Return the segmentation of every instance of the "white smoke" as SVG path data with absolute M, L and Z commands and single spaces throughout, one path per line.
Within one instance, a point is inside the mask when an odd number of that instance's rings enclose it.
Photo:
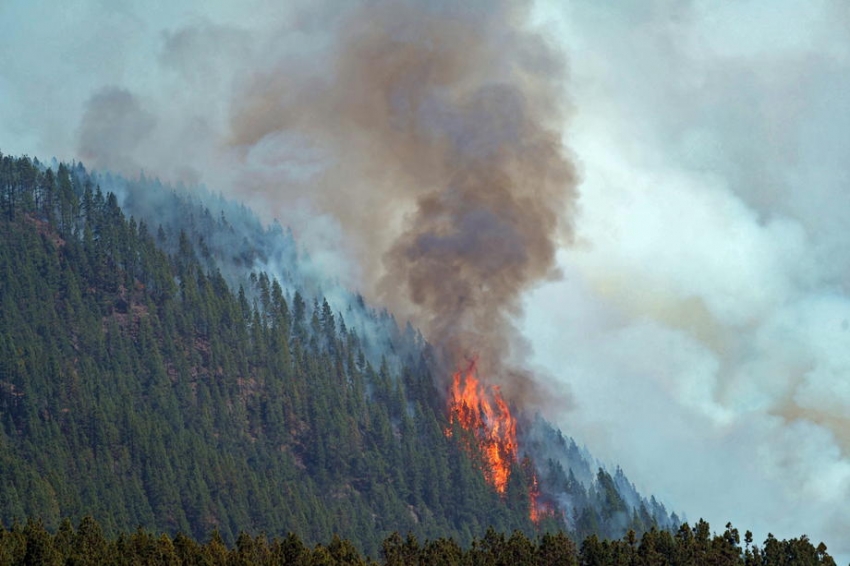
M 573 2 L 541 11 L 540 20 L 561 19 L 550 28 L 569 46 L 575 113 L 568 140 L 581 161 L 580 214 L 575 223 L 579 245 L 560 254 L 565 281 L 548 284 L 529 297 L 526 328 L 541 363 L 571 387 L 578 407 L 557 417 L 564 431 L 589 444 L 597 455 L 619 463 L 639 486 L 694 519 L 702 515 L 718 530 L 728 521 L 762 539 L 770 532 L 784 538 L 806 533 L 814 541 L 823 540 L 840 563 L 850 556 L 850 378 L 850 230 L 850 174 L 849 109 L 840 93 L 847 92 L 850 61 L 848 11 L 840 3 Z

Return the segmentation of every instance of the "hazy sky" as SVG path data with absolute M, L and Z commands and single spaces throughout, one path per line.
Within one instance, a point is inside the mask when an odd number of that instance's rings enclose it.
M 572 2 L 544 13 L 558 20 L 553 29 L 569 50 L 574 115 L 566 136 L 581 165 L 577 244 L 561 253 L 564 280 L 541 288 L 528 299 L 528 329 L 539 361 L 572 387 L 577 408 L 558 419 L 564 429 L 583 439 L 599 456 L 620 462 L 640 486 L 721 528 L 725 521 L 785 537 L 803 533 L 823 541 L 846 562 L 850 551 L 850 246 L 850 137 L 850 89 L 850 15 L 844 3 L 808 2 Z
M 843 2 L 596 2 L 589 0 L 545 3 L 534 12 L 542 34 L 565 50 L 569 68 L 565 83 L 572 114 L 562 128 L 580 177 L 574 242 L 558 254 L 564 278 L 541 286 L 527 296 L 524 328 L 540 368 L 573 394 L 574 405 L 548 415 L 604 461 L 619 463 L 638 486 L 694 520 L 704 516 L 719 531 L 727 521 L 754 530 L 760 542 L 769 530 L 783 538 L 806 533 L 846 563 L 850 554 L 850 225 L 850 103 L 850 12 Z M 83 160 L 87 166 L 158 175 L 167 180 L 200 181 L 260 205 L 269 186 L 307 187 L 328 157 L 299 138 L 278 133 L 246 149 L 234 142 L 235 103 L 252 87 L 285 68 L 282 85 L 322 70 L 321 46 L 332 38 L 342 4 L 173 0 L 152 2 L 0 0 L 0 152 Z M 331 216 L 308 224 L 302 219 L 322 214 L 306 193 L 272 215 L 293 217 L 305 239 L 334 248 L 347 240 Z M 357 280 L 359 266 L 346 264 L 343 274 Z M 400 217 L 381 219 L 394 226 Z

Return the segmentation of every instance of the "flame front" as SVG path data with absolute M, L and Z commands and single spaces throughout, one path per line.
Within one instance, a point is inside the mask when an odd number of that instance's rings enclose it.
M 529 491 L 530 503 L 530 519 L 535 523 L 539 523 L 540 520 L 545 517 L 553 517 L 555 514 L 553 507 L 549 504 L 541 500 L 541 494 L 539 484 L 536 473 L 532 473 L 532 483 Z
M 449 406 L 451 424 L 457 423 L 464 429 L 471 432 L 483 458 L 485 467 L 484 473 L 489 483 L 501 494 L 505 493 L 512 465 L 516 460 L 517 447 L 516 436 L 516 422 L 497 386 L 486 387 L 478 380 L 476 364 L 473 360 L 465 371 L 459 371 L 454 374 Z
M 449 403 L 449 417 L 451 425 L 457 424 L 470 433 L 483 460 L 484 476 L 499 494 L 505 495 L 512 468 L 517 459 L 516 421 L 497 386 L 485 386 L 478 378 L 476 361 L 472 360 L 466 370 L 459 371 L 454 374 Z M 530 519 L 537 524 L 542 518 L 555 516 L 554 509 L 549 503 L 542 501 L 537 476 L 530 462 L 525 462 L 529 465 L 530 483 L 529 487 Z M 445 431 L 449 437 L 452 433 L 452 427 Z

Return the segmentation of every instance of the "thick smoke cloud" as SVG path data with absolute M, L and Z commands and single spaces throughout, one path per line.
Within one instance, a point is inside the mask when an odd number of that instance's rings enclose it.
M 558 257 L 566 277 L 530 296 L 527 328 L 540 361 L 572 386 L 577 406 L 560 422 L 606 458 L 620 462 L 641 488 L 650 488 L 665 501 L 682 502 L 692 520 L 697 513 L 719 526 L 730 520 L 753 529 L 757 537 L 806 535 L 825 542 L 843 563 L 850 554 L 846 533 L 850 531 L 850 434 L 847 389 L 850 366 L 849 232 L 844 228 L 850 219 L 846 132 L 850 115 L 840 93 L 848 92 L 847 9 L 836 3 L 651 4 L 625 2 L 612 5 L 573 3 L 547 15 L 562 18 L 560 31 L 571 55 L 571 91 L 576 108 L 569 142 L 581 161 L 580 212 L 576 220 L 576 245 Z
M 126 90 L 112 87 L 95 93 L 88 101 L 80 124 L 78 152 L 81 159 L 92 167 L 103 169 L 112 167 L 121 170 L 139 169 L 143 165 L 134 160 L 134 151 L 153 130 L 155 123 L 154 117 L 142 109 L 139 103 L 131 93 Z
M 295 140 L 315 150 L 327 167 L 308 182 L 315 205 L 337 217 L 369 266 L 364 284 L 398 314 L 412 318 L 444 357 L 441 369 L 448 375 L 468 356 L 479 355 L 480 368 L 502 382 L 510 395 L 533 394 L 533 383 L 505 364 L 522 353 L 511 319 L 519 312 L 521 293 L 533 283 L 552 275 L 560 237 L 568 238 L 575 183 L 573 169 L 564 156 L 560 131 L 551 126 L 562 123 L 564 63 L 539 37 L 521 29 L 529 7 L 511 1 L 437 7 L 425 2 L 372 2 L 351 10 L 342 17 L 328 46 L 317 54 L 323 62 L 317 69 L 303 69 L 303 61 L 282 60 L 266 72 L 256 74 L 234 102 L 231 143 L 246 157 L 263 145 Z M 259 189 L 269 198 L 286 204 L 293 196 L 273 186 Z

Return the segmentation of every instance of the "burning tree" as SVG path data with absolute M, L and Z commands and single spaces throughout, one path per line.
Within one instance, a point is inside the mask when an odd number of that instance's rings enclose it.
M 452 436 L 452 425 L 458 425 L 469 434 L 467 449 L 472 453 L 473 445 L 482 459 L 484 476 L 500 495 L 505 496 L 512 469 L 517 462 L 517 421 L 503 397 L 498 386 L 487 386 L 478 378 L 477 359 L 469 361 L 467 368 L 454 372 L 449 401 L 449 419 L 450 425 L 445 434 Z M 553 514 L 551 507 L 541 501 L 539 483 L 530 461 L 526 459 L 523 463 L 529 474 L 530 519 L 536 523 L 543 517 Z

